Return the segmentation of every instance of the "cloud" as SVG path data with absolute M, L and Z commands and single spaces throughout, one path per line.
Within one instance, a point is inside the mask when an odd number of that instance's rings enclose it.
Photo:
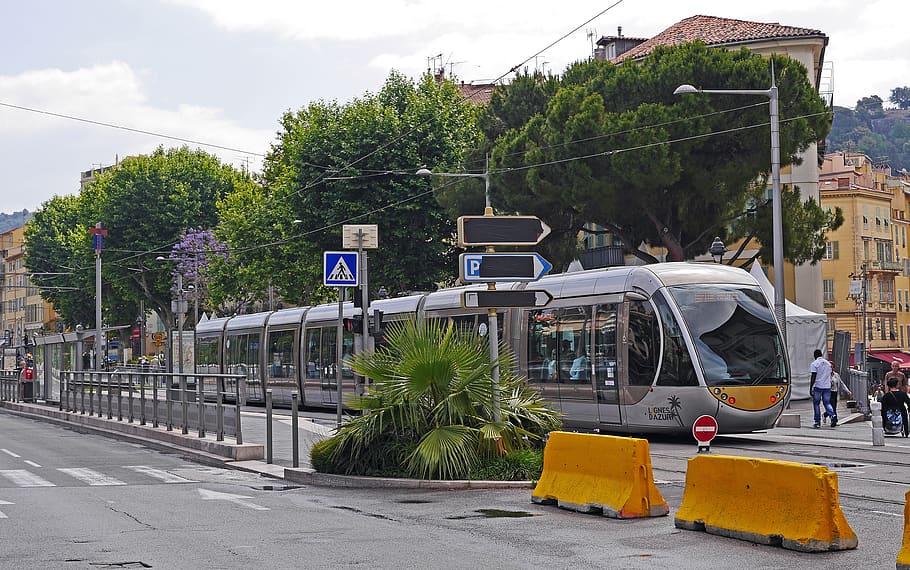
M 12 76 L 0 76 L 0 102 L 61 115 L 80 118 L 235 149 L 230 150 L 99 125 L 48 114 L 0 105 L 0 152 L 8 169 L 17 165 L 28 165 L 29 176 L 18 178 L 15 189 L 8 182 L 3 193 L 4 209 L 34 208 L 51 195 L 72 193 L 78 189 L 79 172 L 96 166 L 113 164 L 118 157 L 149 153 L 159 146 L 200 148 L 237 167 L 244 165 L 255 171 L 260 170 L 261 158 L 251 153 L 267 153 L 275 132 L 244 127 L 228 117 L 221 108 L 184 104 L 169 108 L 157 107 L 151 103 L 141 76 L 127 64 L 117 61 L 74 70 L 36 69 Z M 42 162 L 52 166 L 46 169 L 36 166 Z

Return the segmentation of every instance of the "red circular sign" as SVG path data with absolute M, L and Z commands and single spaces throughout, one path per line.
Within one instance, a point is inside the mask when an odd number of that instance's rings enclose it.
M 717 419 L 709 415 L 702 415 L 697 418 L 693 425 L 692 432 L 695 439 L 700 443 L 709 443 L 717 435 L 718 429 Z

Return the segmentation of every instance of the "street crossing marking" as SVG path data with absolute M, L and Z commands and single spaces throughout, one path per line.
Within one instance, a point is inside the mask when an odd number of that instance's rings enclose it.
M 14 503 L 2 500 L 0 500 L 0 505 L 13 505 Z M 0 519 L 4 519 L 8 518 L 6 514 L 1 511 L 0 512 Z
M 57 485 L 41 477 L 26 470 L 0 470 L 1 475 L 19 487 L 53 487 Z
M 41 468 L 41 465 L 33 461 L 29 460 L 25 460 L 24 462 L 29 465 L 37 468 Z
M 164 470 L 140 465 L 134 465 L 132 466 L 123 466 L 126 468 L 138 473 L 144 474 L 160 480 L 166 483 L 194 483 L 199 482 L 176 475 Z
M 0 451 L 1 451 L 15 458 L 20 458 L 21 456 L 5 448 L 1 448 Z
M 86 483 L 91 486 L 110 486 L 127 485 L 123 481 L 106 475 L 88 468 L 58 468 L 57 470 L 69 475 Z
M 346 263 L 343 257 L 340 256 L 337 263 L 330 273 L 328 279 L 331 281 L 354 281 L 354 275 Z

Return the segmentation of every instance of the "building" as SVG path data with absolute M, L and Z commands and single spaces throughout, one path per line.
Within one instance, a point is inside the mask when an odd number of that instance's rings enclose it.
M 910 260 L 907 244 L 907 234 L 910 227 L 907 212 L 910 183 L 892 175 L 890 166 L 875 163 L 866 155 L 859 153 L 836 152 L 825 155 L 819 174 L 821 204 L 826 208 L 840 207 L 844 215 L 844 225 L 829 233 L 827 251 L 822 263 L 824 309 L 828 319 L 829 347 L 835 330 L 848 331 L 854 343 L 865 338 L 869 368 L 877 376 L 894 361 L 910 369 L 910 354 L 903 352 L 910 344 Z
M 822 82 L 825 51 L 829 38 L 819 30 L 782 25 L 778 23 L 755 22 L 701 15 L 696 15 L 678 22 L 650 39 L 623 37 L 621 27 L 617 36 L 606 36 L 598 40 L 594 56 L 620 65 L 626 59 L 638 60 L 647 56 L 658 46 L 676 45 L 699 40 L 709 46 L 735 50 L 745 47 L 763 56 L 775 54 L 785 55 L 800 62 L 806 67 L 810 84 L 818 90 Z M 799 305 L 816 312 L 823 311 L 821 270 L 818 265 L 805 264 L 788 270 L 785 276 L 785 287 L 789 297 Z M 802 163 L 781 169 L 781 185 L 793 184 L 798 186 L 803 197 L 818 199 L 818 150 L 816 145 L 811 145 L 802 156 Z M 831 104 L 831 94 L 822 93 Z M 696 87 L 709 88 L 714 86 L 705 85 Z
M 52 305 L 42 299 L 38 288 L 32 284 L 25 267 L 26 246 L 24 233 L 26 227 L 20 226 L 0 234 L 0 257 L 2 257 L 2 292 L 0 292 L 0 325 L 2 332 L 2 343 L 8 347 L 21 347 L 32 342 L 34 335 L 42 331 L 55 330 L 57 317 Z

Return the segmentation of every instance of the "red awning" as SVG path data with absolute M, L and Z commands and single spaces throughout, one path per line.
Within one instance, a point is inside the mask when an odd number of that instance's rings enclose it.
M 887 363 L 897 362 L 901 368 L 910 368 L 910 354 L 898 351 L 882 351 L 878 352 L 870 352 L 869 356 L 883 361 Z

